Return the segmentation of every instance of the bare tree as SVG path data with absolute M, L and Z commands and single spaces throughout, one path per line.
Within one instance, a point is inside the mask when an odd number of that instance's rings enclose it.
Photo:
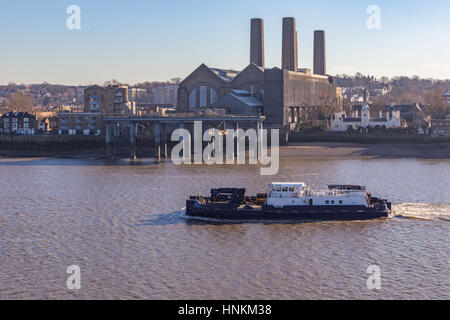
M 8 107 L 12 110 L 10 111 L 19 112 L 27 112 L 31 113 L 33 110 L 34 104 L 31 95 L 22 93 L 21 92 L 17 92 L 10 95 L 8 99 Z
M 182 79 L 183 78 L 178 77 L 170 79 L 170 81 L 172 84 L 179 85 L 181 83 Z
M 105 86 L 120 85 L 122 84 L 116 79 L 113 79 L 109 81 L 105 81 L 104 84 Z
M 318 96 L 319 102 L 318 110 L 324 119 L 326 123 L 326 129 L 330 131 L 331 123 L 331 119 L 334 114 L 338 111 L 339 111 L 338 99 L 336 97 L 326 90 L 322 90 L 319 94 Z
M 448 105 L 445 99 L 442 88 L 436 86 L 429 90 L 425 91 L 424 95 L 425 107 L 425 112 L 433 118 L 438 119 L 444 119 L 447 114 L 447 109 Z

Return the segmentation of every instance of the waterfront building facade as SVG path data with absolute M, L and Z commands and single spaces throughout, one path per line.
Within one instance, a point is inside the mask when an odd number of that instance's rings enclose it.
M 432 119 L 431 122 L 431 131 L 432 135 L 441 136 L 450 136 L 450 119 Z
M 133 97 L 135 96 L 134 91 L 129 89 L 127 86 L 119 85 L 112 85 L 104 87 L 95 85 L 85 89 L 84 96 L 84 113 L 100 113 L 104 116 L 132 115 L 136 115 L 136 104 Z
M 99 135 L 103 133 L 104 129 L 103 117 L 101 113 L 91 113 L 93 112 L 83 113 L 79 112 L 73 113 L 66 112 L 62 112 L 58 114 L 59 123 L 58 124 L 58 133 L 61 135 Z
M 401 111 L 392 109 L 388 111 L 384 118 L 381 111 L 378 118 L 371 117 L 368 102 L 368 92 L 365 88 L 363 98 L 364 100 L 359 117 L 357 108 L 353 117 L 347 117 L 345 111 L 341 111 L 334 114 L 331 121 L 331 130 L 334 132 L 346 132 L 351 128 L 360 131 L 364 131 L 368 128 L 384 128 L 389 129 L 402 127 L 402 122 L 400 112 Z
M 4 134 L 27 135 L 34 135 L 37 131 L 37 125 L 36 116 L 31 114 L 27 112 L 8 112 L 1 116 L 0 121 L 0 132 Z

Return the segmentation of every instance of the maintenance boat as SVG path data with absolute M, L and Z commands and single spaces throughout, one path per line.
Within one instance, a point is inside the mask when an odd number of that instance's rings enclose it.
M 391 203 L 387 200 L 374 197 L 366 191 L 365 186 L 351 185 L 329 185 L 326 191 L 314 191 L 306 183 L 271 183 L 265 193 L 259 193 L 255 196 L 246 196 L 246 189 L 236 188 L 226 188 L 212 189 L 210 197 L 192 196 L 187 200 L 185 216 L 193 218 L 210 219 L 225 221 L 259 221 L 263 220 L 272 221 L 303 221 L 356 220 L 363 220 L 387 217 L 391 214 Z

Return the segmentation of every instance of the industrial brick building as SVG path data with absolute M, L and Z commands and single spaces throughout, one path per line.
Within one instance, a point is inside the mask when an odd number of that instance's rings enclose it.
M 220 107 L 223 107 L 223 97 L 232 94 L 232 90 L 259 100 L 260 104 L 252 99 L 250 104 L 242 106 L 248 112 L 252 106 L 261 106 L 266 119 L 264 123 L 266 127 L 286 128 L 300 119 L 302 109 L 318 107 L 325 103 L 342 106 L 342 91 L 337 85 L 334 77 L 326 75 L 326 64 L 325 31 L 316 31 L 314 35 L 314 72 L 307 68 L 298 68 L 298 53 L 297 32 L 295 24 L 295 18 L 283 18 L 282 53 L 281 68 L 266 68 L 264 58 L 264 23 L 262 19 L 251 19 L 250 63 L 244 70 L 239 71 L 211 68 L 202 64 L 180 83 L 178 91 L 178 112 L 193 112 L 207 108 L 219 107 L 215 104 L 220 101 Z M 243 114 L 234 108 L 227 108 Z

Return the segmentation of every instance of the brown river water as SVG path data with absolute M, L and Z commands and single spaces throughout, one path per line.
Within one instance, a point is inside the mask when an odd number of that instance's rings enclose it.
M 399 299 L 450 299 L 450 160 L 384 159 L 362 160 L 323 159 L 281 160 L 279 175 L 262 177 L 257 166 L 176 166 L 168 162 L 156 163 L 148 158 L 132 164 L 128 160 L 0 159 L 0 299 Z M 249 193 L 262 192 L 270 181 L 304 181 L 320 189 L 329 184 L 364 184 L 375 195 L 393 200 L 395 217 L 365 222 L 265 223 L 224 224 L 187 221 L 179 216 L 187 197 L 193 194 L 207 194 L 212 187 L 246 187 Z M 81 289 L 73 291 L 66 289 L 67 266 L 78 265 L 81 270 Z M 379 265 L 381 273 L 381 289 L 372 291 L 367 288 L 367 268 L 371 265 Z

